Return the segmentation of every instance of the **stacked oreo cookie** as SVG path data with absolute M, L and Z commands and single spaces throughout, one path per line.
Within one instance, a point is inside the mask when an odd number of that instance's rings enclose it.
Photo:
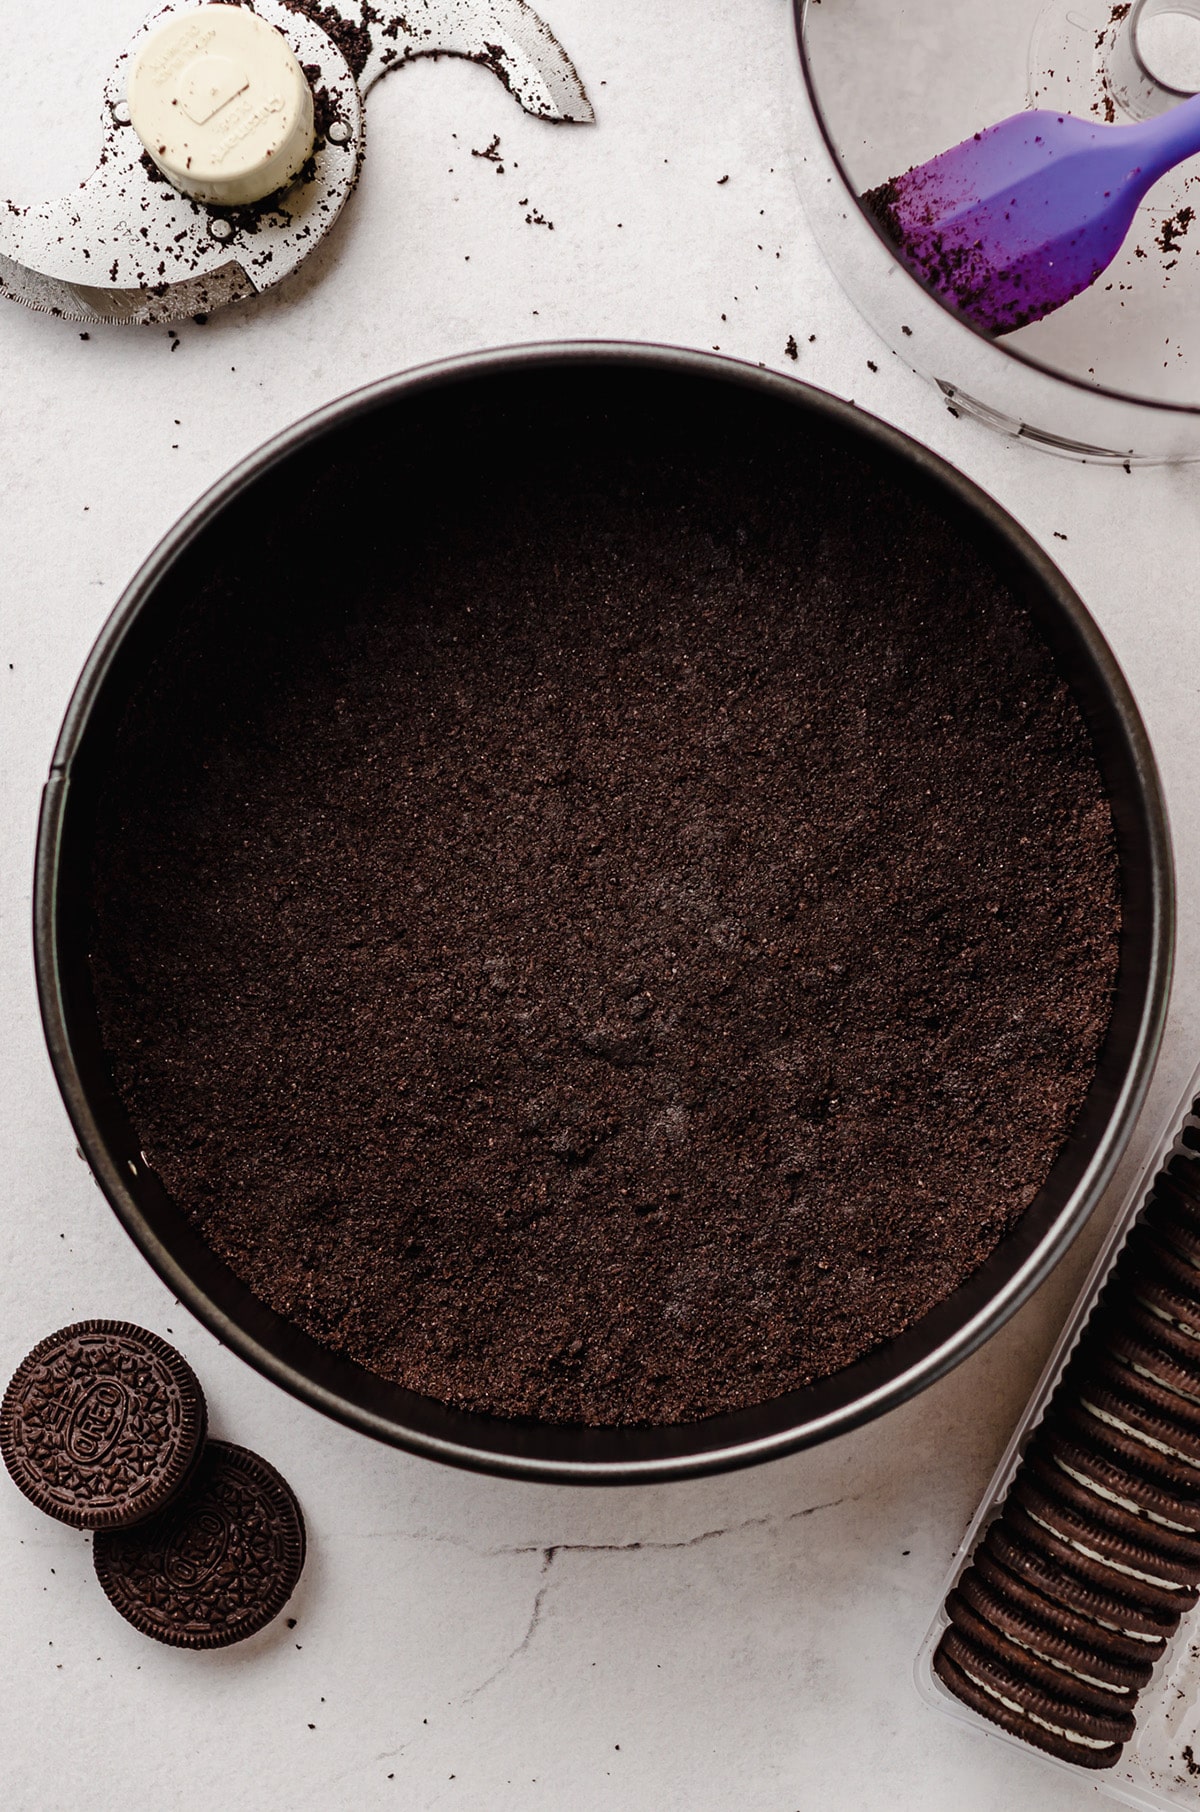
M 1096 1770 L 1113 1766 L 1135 1730 L 1136 1699 L 1182 1617 L 1200 1598 L 1200 1160 L 1185 1154 L 1174 1157 L 1155 1180 L 1149 1201 L 1117 1259 L 1000 1510 L 945 1604 L 950 1622 L 933 1657 L 935 1672 L 955 1695 L 992 1722 L 1061 1759 Z
M 44 1513 L 77 1529 L 92 1531 L 95 1572 L 111 1604 L 140 1632 L 172 1646 L 191 1649 L 224 1647 L 255 1634 L 280 1612 L 299 1580 L 305 1557 L 305 1528 L 300 1506 L 286 1481 L 259 1454 L 209 1437 L 206 1401 L 198 1378 L 181 1354 L 160 1336 L 127 1322 L 95 1320 L 72 1324 L 43 1339 L 19 1365 L 0 1401 L 0 1456 L 19 1490 Z

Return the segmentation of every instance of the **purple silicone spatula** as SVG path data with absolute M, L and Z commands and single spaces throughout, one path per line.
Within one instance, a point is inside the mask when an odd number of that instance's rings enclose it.
M 915 273 L 983 330 L 998 335 L 1040 319 L 1091 285 L 1117 254 L 1145 192 L 1168 170 L 1200 150 L 1200 98 L 1199 94 L 1149 121 L 1120 126 L 1096 125 L 1068 114 L 1034 110 L 1014 115 L 863 195 L 864 201 Z

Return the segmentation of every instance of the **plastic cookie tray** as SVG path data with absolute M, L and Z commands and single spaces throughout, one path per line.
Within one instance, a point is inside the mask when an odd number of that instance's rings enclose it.
M 1095 1773 L 1049 1755 L 993 1724 L 952 1695 L 933 1671 L 932 1656 L 948 1623 L 944 1600 L 965 1571 L 984 1532 L 997 1515 L 1031 1438 L 1078 1342 L 1082 1329 L 1125 1241 L 1148 1199 L 1156 1173 L 1177 1153 L 1195 1157 L 1200 1140 L 1200 1068 L 1154 1144 L 1081 1291 L 1062 1334 L 1012 1436 L 955 1557 L 939 1596 L 937 1613 L 915 1663 L 918 1690 L 929 1705 L 1007 1745 L 1018 1747 L 1053 1770 L 1090 1784 L 1102 1795 L 1120 1804 L 1159 1812 L 1200 1803 L 1200 1604 L 1184 1616 L 1137 1702 L 1137 1728 L 1114 1768 Z

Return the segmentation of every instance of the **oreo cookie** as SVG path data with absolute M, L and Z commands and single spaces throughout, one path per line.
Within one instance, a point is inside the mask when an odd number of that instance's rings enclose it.
M 1079 1387 L 1079 1407 L 1101 1424 L 1110 1440 L 1115 1434 L 1137 1443 L 1138 1450 L 1124 1467 L 1132 1481 L 1147 1480 L 1139 1499 L 1154 1513 L 1187 1529 L 1200 1528 L 1200 1480 L 1189 1479 L 1182 1467 L 1200 1474 L 1200 1440 L 1173 1415 L 1164 1415 L 1151 1396 L 1154 1381 L 1129 1369 L 1129 1382 L 1116 1391 L 1101 1377 Z M 1171 1488 L 1161 1479 L 1146 1479 L 1156 1460 L 1172 1460 L 1175 1482 Z
M 1074 1438 L 1060 1426 L 1042 1426 L 1035 1445 L 1070 1476 L 1102 1495 L 1106 1494 L 1126 1507 L 1138 1510 L 1170 1527 L 1200 1534 L 1200 1501 L 1184 1499 L 1171 1494 L 1164 1486 L 1100 1448 L 1096 1441 Z
M 1200 1378 L 1191 1367 L 1181 1366 L 1167 1348 L 1160 1335 L 1113 1327 L 1105 1332 L 1107 1348 L 1138 1375 L 1179 1397 L 1184 1402 L 1200 1409 Z
M 1090 1410 L 1084 1403 L 1058 1404 L 1047 1414 L 1046 1426 L 1062 1432 L 1117 1465 L 1138 1474 L 1173 1498 L 1184 1502 L 1195 1501 L 1200 1493 L 1200 1481 L 1196 1470 L 1185 1459 L 1167 1451 L 1137 1433 L 1131 1425 L 1096 1408 Z
M 1153 1180 L 1152 1193 L 1157 1195 L 1161 1188 L 1169 1198 L 1180 1197 L 1184 1204 L 1184 1213 L 1191 1204 L 1200 1222 L 1200 1162 L 1184 1153 L 1180 1153 L 1172 1157 Z
M 1157 1237 L 1169 1245 L 1189 1263 L 1200 1269 L 1200 1203 L 1192 1203 L 1171 1185 L 1168 1180 L 1156 1186 L 1143 1212 L 1143 1222 L 1153 1230 Z
M 1064 1378 L 1064 1384 L 1078 1394 L 1090 1389 L 1094 1395 L 1097 1390 L 1110 1392 L 1135 1405 L 1146 1415 L 1168 1421 L 1179 1437 L 1178 1447 L 1200 1466 L 1200 1406 L 1147 1376 L 1145 1369 L 1135 1370 L 1108 1349 L 1089 1343 L 1085 1356 L 1082 1350 Z
M 1067 1690 L 1047 1691 L 1027 1676 L 1023 1668 L 995 1652 L 994 1643 L 980 1644 L 953 1625 L 944 1632 L 941 1645 L 951 1660 L 983 1685 L 1013 1699 L 1027 1713 L 1052 1721 L 1058 1728 L 1108 1742 L 1124 1743 L 1134 1734 L 1133 1709 L 1125 1705 L 1094 1708 Z
M 1014 1614 L 1027 1618 L 1031 1625 L 1044 1629 L 1090 1654 L 1128 1664 L 1135 1673 L 1147 1675 L 1164 1651 L 1166 1638 L 1127 1633 L 1101 1618 L 1088 1615 L 1052 1597 L 1045 1587 L 1049 1582 L 1037 1572 L 1026 1556 L 1024 1573 L 1013 1572 L 982 1545 L 976 1551 L 967 1574 L 959 1582 L 970 1578 L 990 1593 L 993 1601 L 1013 1607 Z
M 1175 1566 L 1184 1583 L 1200 1583 L 1200 1538 L 1151 1521 L 1137 1508 L 1124 1505 L 1095 1490 L 1091 1483 L 1074 1478 L 1046 1454 L 1034 1446 L 1028 1454 L 1020 1476 L 1033 1481 L 1071 1516 L 1076 1525 L 1086 1531 L 1091 1529 L 1115 1545 L 1112 1550 L 1143 1548 Z
M 1005 1508 L 1018 1503 L 1038 1524 L 1088 1558 L 1102 1563 L 1130 1583 L 1125 1589 L 1142 1601 L 1157 1601 L 1169 1606 L 1177 1601 L 1177 1594 L 1193 1593 L 1193 1603 L 1200 1594 L 1200 1571 L 1191 1560 L 1184 1561 L 1149 1543 L 1136 1541 L 1090 1515 L 1086 1508 L 1081 1513 L 1056 1492 L 1048 1491 L 1028 1468 L 1023 1468 L 1012 1485 Z
M 944 1637 L 933 1657 L 932 1667 L 946 1687 L 958 1698 L 985 1718 L 1026 1742 L 1064 1761 L 1095 1770 L 1111 1768 L 1119 1761 L 1124 1745 L 1070 1731 L 1058 1723 L 1051 1711 L 1050 1717 L 1040 1717 L 1027 1711 L 1018 1701 L 958 1664 Z
M 1191 1343 L 1189 1348 L 1179 1350 L 1185 1368 L 1197 1372 L 1195 1347 L 1200 1346 L 1200 1309 L 1179 1291 L 1173 1288 L 1160 1269 L 1147 1264 L 1121 1274 L 1119 1281 L 1140 1306 L 1149 1312 L 1153 1327 L 1165 1324 Z
M 1022 1612 L 1004 1593 L 993 1591 L 972 1566 L 946 1599 L 946 1614 L 969 1635 L 979 1626 L 989 1629 L 1048 1670 L 1047 1679 L 1052 1682 L 1062 1676 L 1084 1688 L 1117 1695 L 1127 1706 L 1152 1674 L 1152 1663 L 1143 1656 L 1136 1663 L 1114 1657 L 1097 1643 L 1077 1643 L 1064 1634 L 1061 1628 L 1053 1629 Z
M 1132 1270 L 1139 1275 L 1144 1267 L 1159 1266 L 1173 1279 L 1181 1291 L 1200 1305 L 1200 1271 L 1194 1266 L 1160 1234 L 1148 1217 L 1143 1215 L 1131 1230 L 1118 1260 L 1122 1272 Z
M 1025 1547 L 1032 1546 L 1057 1565 L 1077 1575 L 1083 1582 L 1124 1598 L 1130 1605 L 1156 1614 L 1165 1621 L 1177 1622 L 1184 1611 L 1191 1609 L 1200 1594 L 1197 1590 L 1151 1573 L 1142 1567 L 1106 1557 L 1099 1542 L 1054 1526 L 1063 1521 L 1061 1514 L 1051 1520 L 1042 1508 L 1030 1508 L 1011 1492 L 1002 1511 L 1002 1520 Z
M 94 1538 L 94 1563 L 99 1582 L 116 1609 L 143 1634 L 175 1647 L 198 1649 L 225 1647 L 257 1633 L 282 1610 L 299 1580 L 305 1557 L 305 1528 L 296 1496 L 275 1469 L 255 1453 L 225 1442 L 210 1441 L 187 1489 L 161 1515 L 132 1529 L 101 1531 Z
M 1048 1692 L 1027 1677 L 1023 1671 L 951 1625 L 943 1634 L 938 1650 L 986 1692 L 993 1694 L 1056 1735 L 1069 1741 L 1073 1737 L 1085 1739 L 1079 1747 L 1103 1747 L 1109 1744 L 1122 1744 L 1134 1734 L 1133 1711 L 1127 1708 L 1093 1709 L 1067 1692 Z
M 953 1627 L 974 1649 L 1005 1669 L 1007 1673 L 1057 1701 L 1068 1700 L 1073 1710 L 1079 1708 L 1106 1716 L 1114 1712 L 1120 1715 L 1133 1715 L 1137 1693 L 1094 1683 L 1080 1675 L 1055 1666 L 1033 1651 L 1003 1635 L 974 1613 L 958 1595 L 950 1593 L 945 1606 Z
M 1146 1286 L 1151 1284 L 1170 1301 L 1172 1314 L 1183 1326 L 1200 1328 L 1200 1272 L 1155 1233 L 1150 1225 L 1142 1222 L 1130 1235 L 1118 1267 L 1118 1275 L 1129 1280 L 1136 1293 L 1143 1294 Z
M 120 1321 L 94 1320 L 69 1325 L 39 1342 L 16 1369 L 0 1406 L 0 1455 L 18 1488 L 43 1512 L 74 1527 L 91 1530 L 128 1528 L 158 1513 L 187 1481 L 202 1451 L 207 1422 L 204 1394 L 191 1368 L 175 1348 L 152 1332 Z
M 1152 1281 L 1131 1272 L 1113 1273 L 1101 1292 L 1096 1310 L 1088 1324 L 1089 1332 L 1113 1321 L 1119 1325 L 1144 1330 L 1149 1337 L 1157 1333 L 1169 1339 L 1171 1350 L 1182 1365 L 1200 1373 L 1200 1330 L 1191 1327 L 1186 1320 L 1179 1320 L 1169 1308 L 1150 1306 L 1146 1292 Z
M 1128 1583 L 1103 1566 L 1089 1563 L 1076 1550 L 1052 1537 L 1015 1505 L 1006 1506 L 1006 1518 L 994 1521 L 983 1540 L 986 1548 L 1008 1571 L 1026 1579 L 1054 1601 L 1111 1628 L 1127 1638 L 1162 1645 L 1176 1630 L 1184 1605 L 1172 1605 L 1165 1609 L 1129 1596 Z

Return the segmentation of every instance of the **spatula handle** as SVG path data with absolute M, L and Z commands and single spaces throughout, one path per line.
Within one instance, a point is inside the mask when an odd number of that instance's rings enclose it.
M 1143 168 L 1153 179 L 1200 151 L 1200 93 L 1155 118 L 1121 130 L 1129 132 L 1142 148 Z

